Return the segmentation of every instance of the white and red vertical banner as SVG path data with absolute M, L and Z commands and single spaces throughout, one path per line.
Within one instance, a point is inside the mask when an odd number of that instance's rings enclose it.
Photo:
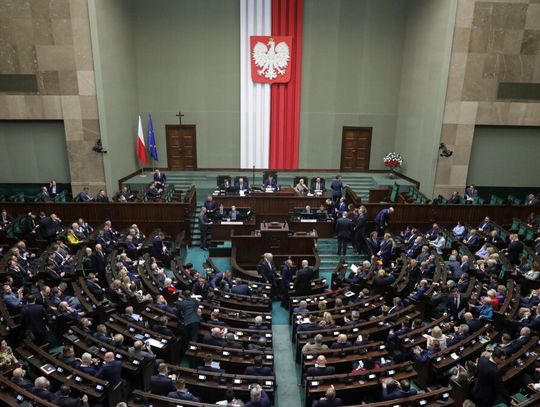
M 251 168 L 294 169 L 298 167 L 301 67 L 303 0 L 241 0 L 241 164 L 241 168 Z

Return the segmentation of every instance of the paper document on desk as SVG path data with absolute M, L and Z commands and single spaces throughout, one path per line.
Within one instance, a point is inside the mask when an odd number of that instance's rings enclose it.
M 300 222 L 303 223 L 315 223 L 318 221 L 315 219 L 301 219 Z
M 152 346 L 160 349 L 164 347 L 164 344 L 161 342 L 153 338 L 148 338 L 146 341 Z

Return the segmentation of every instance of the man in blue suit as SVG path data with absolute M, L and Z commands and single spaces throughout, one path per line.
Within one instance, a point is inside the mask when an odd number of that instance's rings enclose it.
M 156 169 L 153 178 L 155 183 L 158 184 L 157 187 L 163 189 L 166 183 L 166 177 L 165 173 L 161 173 L 159 169 Z
M 247 180 L 243 180 L 245 179 L 243 177 L 239 177 L 238 181 L 235 184 L 235 189 L 240 192 L 241 191 L 245 191 L 249 190 L 249 185 Z
M 268 175 L 268 176 L 265 181 L 264 180 L 263 187 L 266 189 L 276 189 L 277 187 L 277 182 L 273 175 Z
M 162 262 L 168 267 L 170 264 L 170 257 L 167 251 L 167 247 L 165 246 L 164 241 L 165 236 L 163 232 L 159 232 L 154 238 L 152 244 L 152 255 Z
M 122 369 L 121 362 L 116 360 L 113 352 L 107 352 L 104 356 L 104 363 L 95 376 L 107 380 L 111 386 L 115 386 L 122 381 L 121 372 L 122 374 Z
M 271 368 L 263 365 L 263 360 L 262 356 L 258 355 L 254 358 L 254 365 L 252 366 L 248 366 L 245 370 L 244 375 L 261 376 L 269 376 L 273 375 L 273 372 Z
M 388 223 L 391 215 L 394 211 L 394 210 L 395 209 L 392 207 L 383 209 L 376 215 L 375 219 L 375 223 L 376 231 L 377 231 L 379 235 L 383 235 L 386 227 L 388 226 Z
M 332 200 L 336 206 L 342 196 L 342 192 L 343 184 L 340 175 L 336 175 L 336 178 L 332 181 L 331 185 L 332 195 Z

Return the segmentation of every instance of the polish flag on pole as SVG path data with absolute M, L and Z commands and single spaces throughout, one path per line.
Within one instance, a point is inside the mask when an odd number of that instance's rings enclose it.
M 139 116 L 138 126 L 137 145 L 137 156 L 140 162 L 143 166 L 147 164 L 148 163 L 145 144 L 143 131 L 142 126 L 141 116 Z

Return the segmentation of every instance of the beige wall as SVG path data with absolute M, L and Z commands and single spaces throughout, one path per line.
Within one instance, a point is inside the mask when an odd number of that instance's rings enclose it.
M 16 1 L 0 1 L 0 74 L 36 74 L 38 79 L 38 92 L 34 94 L 18 94 L 0 93 L 0 119 L 31 120 L 63 120 L 73 193 L 77 193 L 82 187 L 88 185 L 95 190 L 105 185 L 102 157 L 91 149 L 100 136 L 93 63 L 90 36 L 87 0 L 18 0 Z M 14 161 L 22 157 L 12 157 Z
M 435 186 L 435 194 L 449 195 L 453 190 L 463 190 L 467 179 L 475 125 L 540 126 L 540 103 L 533 101 L 496 100 L 496 96 L 499 82 L 540 82 L 540 2 L 536 0 L 491 1 L 459 0 L 455 27 L 441 140 L 455 153 L 449 158 L 438 158 Z M 540 149 L 538 145 L 531 148 Z

